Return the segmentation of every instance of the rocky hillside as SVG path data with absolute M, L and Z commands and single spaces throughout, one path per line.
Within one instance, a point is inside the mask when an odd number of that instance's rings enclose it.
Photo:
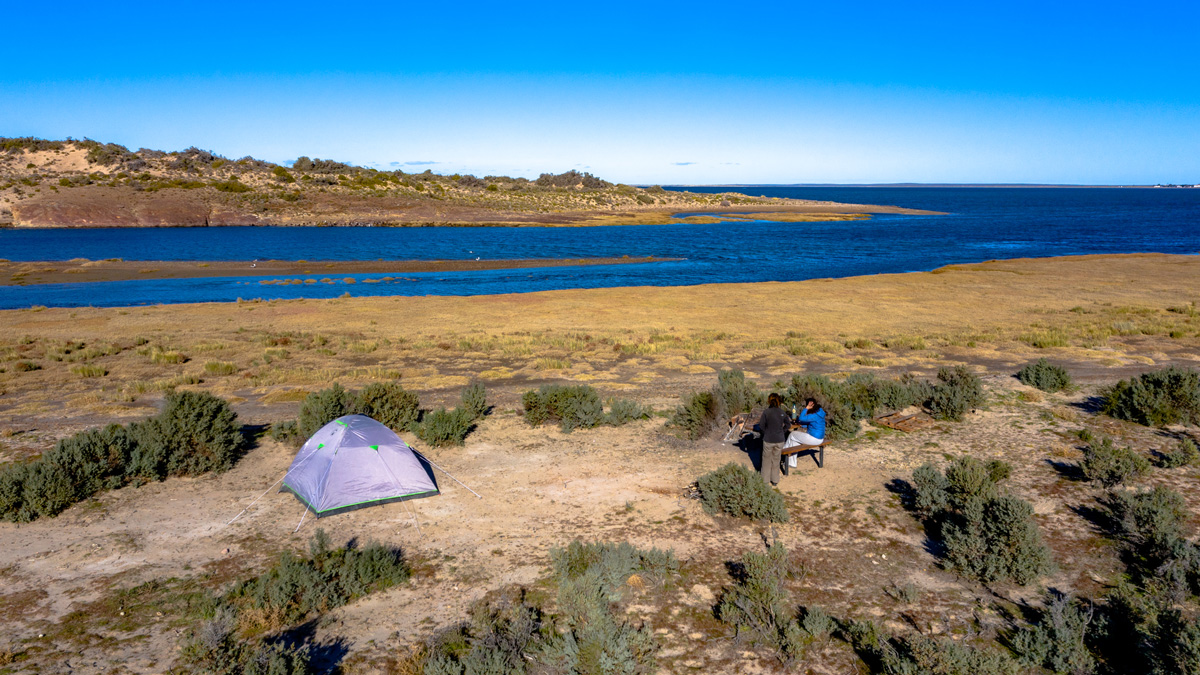
M 123 146 L 87 140 L 50 141 L 32 138 L 0 138 L 0 227 L 132 227 L 232 225 L 461 224 L 465 225 L 584 224 L 591 222 L 660 222 L 674 212 L 770 205 L 771 209 L 813 205 L 809 202 L 759 198 L 731 193 L 720 195 L 684 193 L 609 183 L 586 173 L 544 174 L 535 180 L 502 176 L 438 175 L 428 171 L 416 174 L 359 167 L 334 161 L 301 157 L 290 168 L 248 157 L 233 160 L 194 147 L 176 153 L 145 149 L 132 151 Z

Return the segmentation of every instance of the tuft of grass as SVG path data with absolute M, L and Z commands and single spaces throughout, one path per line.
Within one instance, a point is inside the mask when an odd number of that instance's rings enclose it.
M 101 366 L 92 364 L 81 364 L 72 367 L 70 372 L 85 378 L 94 378 L 106 376 L 109 370 Z
M 217 361 L 205 362 L 204 369 L 206 374 L 218 376 L 227 376 L 235 373 L 239 370 L 234 363 Z

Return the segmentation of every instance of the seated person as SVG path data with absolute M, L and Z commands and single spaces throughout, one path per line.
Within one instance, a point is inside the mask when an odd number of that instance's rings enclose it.
M 819 445 L 824 442 L 826 421 L 826 413 L 815 399 L 810 397 L 806 399 L 805 407 L 797 416 L 796 422 L 806 425 L 806 431 L 795 430 L 791 432 L 784 447 L 788 448 L 800 445 Z

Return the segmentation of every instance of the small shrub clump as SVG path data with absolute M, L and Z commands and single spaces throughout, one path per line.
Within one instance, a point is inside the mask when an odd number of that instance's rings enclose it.
M 1196 443 L 1189 438 L 1185 438 L 1181 440 L 1176 449 L 1170 451 L 1163 454 L 1160 461 L 1160 466 L 1164 468 L 1176 468 L 1193 465 L 1200 459 L 1200 452 L 1197 448 Z
M 722 622 L 732 625 L 739 640 L 748 635 L 751 643 L 769 647 L 785 665 L 794 663 L 801 657 L 808 643 L 829 634 L 833 628 L 833 620 L 822 609 L 814 607 L 807 609 L 802 618 L 797 616 L 783 583 L 794 574 L 789 550 L 777 542 L 766 553 L 748 552 L 743 555 L 736 576 L 736 584 L 723 592 L 716 608 L 716 615 Z
M 985 399 L 980 378 L 964 366 L 960 365 L 952 368 L 944 367 L 940 368 L 937 376 L 938 382 L 934 387 L 928 405 L 933 416 L 938 419 L 954 421 L 961 421 L 967 412 L 982 405 Z
M 1027 365 L 1017 372 L 1016 376 L 1019 381 L 1027 385 L 1049 393 L 1061 391 L 1071 385 L 1071 379 L 1067 370 L 1060 366 L 1050 364 L 1044 357 L 1035 362 Z
M 231 467 L 245 444 L 240 425 L 227 402 L 208 393 L 185 391 L 168 394 L 163 412 L 150 419 L 125 426 L 111 425 L 101 430 L 89 430 L 61 440 L 37 460 L 0 470 L 0 518 L 15 522 L 27 522 L 40 517 L 54 516 L 73 504 L 106 489 L 116 489 L 128 483 L 163 480 L 170 475 L 196 475 L 211 471 L 222 472 Z
M 755 520 L 767 520 L 773 522 L 788 522 L 789 516 L 783 496 L 766 484 L 759 475 L 743 465 L 732 462 L 716 470 L 701 476 L 697 482 L 703 507 L 709 513 L 721 512 L 734 517 L 745 517 Z
M 1133 478 L 1144 475 L 1150 468 L 1150 463 L 1146 458 L 1127 447 L 1116 447 L 1110 439 L 1106 438 L 1098 443 L 1093 442 L 1084 448 L 1084 457 L 1079 466 L 1083 475 L 1086 480 L 1098 482 L 1108 489 Z
M 716 397 L 709 391 L 701 391 L 684 396 L 681 404 L 675 410 L 670 420 L 671 425 L 680 428 L 688 438 L 695 440 L 712 430 L 718 419 L 718 406 Z
M 317 431 L 330 422 L 354 411 L 353 396 L 338 383 L 334 383 L 333 387 L 309 394 L 302 403 L 297 421 L 297 434 L 302 439 L 308 439 Z
M 754 383 L 746 380 L 744 372 L 736 369 L 721 372 L 718 376 L 718 381 L 711 390 L 691 393 L 684 396 L 681 403 L 674 412 L 670 421 L 671 425 L 680 428 L 687 437 L 693 440 L 700 438 L 712 430 L 719 422 L 726 421 L 738 413 L 749 412 L 757 405 L 761 405 L 765 398 Z
M 1020 671 L 1017 664 L 1007 655 L 997 650 L 977 647 L 944 637 L 933 637 L 917 634 L 901 637 L 888 636 L 873 621 L 854 621 L 846 630 L 847 640 L 863 660 L 867 662 L 872 672 L 899 675 L 945 674 L 950 675 L 1016 675 Z
M 407 391 L 397 382 L 376 382 L 368 385 L 358 393 L 354 406 L 356 412 L 370 417 L 396 431 L 410 430 L 417 422 L 420 416 L 420 403 L 417 395 Z
M 1022 627 L 1013 635 L 1012 642 L 1013 650 L 1023 664 L 1032 668 L 1044 668 L 1054 673 L 1070 674 L 1095 672 L 1098 663 L 1088 648 L 1089 634 L 1094 613 L 1091 607 L 1066 595 L 1051 593 L 1036 623 Z
M 1115 418 L 1138 423 L 1147 426 L 1160 427 L 1177 423 L 1200 424 L 1200 372 L 1193 369 L 1171 366 L 1160 370 L 1150 372 L 1128 380 L 1122 380 L 1106 390 L 1102 396 L 1102 412 Z
M 998 461 L 986 463 L 965 455 L 952 462 L 943 473 L 929 463 L 913 471 L 914 510 L 926 520 L 928 529 L 944 541 L 946 567 L 968 577 L 985 582 L 1008 580 L 1024 585 L 1049 572 L 1053 566 L 1050 552 L 1032 518 L 1033 510 L 1028 503 L 1014 496 L 1000 494 L 997 484 L 1008 477 L 1012 467 Z
M 522 397 L 522 404 L 527 422 L 533 427 L 552 421 L 558 422 L 563 430 L 568 432 L 580 428 L 593 428 L 600 425 L 604 420 L 603 403 L 598 393 L 590 385 L 580 385 L 572 386 L 547 384 L 534 391 L 526 391 Z
M 1188 516 L 1185 501 L 1179 493 L 1162 486 L 1157 486 L 1151 490 L 1142 492 L 1114 491 L 1106 500 L 1112 532 L 1124 549 L 1127 563 L 1135 578 L 1150 583 L 1171 594 L 1183 594 L 1200 591 L 1200 553 L 1195 545 L 1185 537 L 1185 526 Z
M 463 444 L 467 435 L 475 428 L 476 424 L 489 410 L 486 401 L 486 392 L 481 384 L 473 384 L 463 390 L 459 407 L 452 410 L 439 409 L 424 415 L 420 423 L 413 428 L 421 440 L 435 447 Z
M 605 424 L 611 426 L 621 426 L 636 421 L 650 418 L 652 411 L 650 407 L 642 405 L 630 399 L 611 398 L 608 402 L 609 409 L 605 416 Z

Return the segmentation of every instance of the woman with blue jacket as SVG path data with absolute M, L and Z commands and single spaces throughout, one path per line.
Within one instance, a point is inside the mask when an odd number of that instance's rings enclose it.
M 792 431 L 788 438 L 785 448 L 801 445 L 819 445 L 824 441 L 826 422 L 826 413 L 815 399 L 810 397 L 806 399 L 805 407 L 798 413 L 796 422 L 806 425 L 806 431 Z

